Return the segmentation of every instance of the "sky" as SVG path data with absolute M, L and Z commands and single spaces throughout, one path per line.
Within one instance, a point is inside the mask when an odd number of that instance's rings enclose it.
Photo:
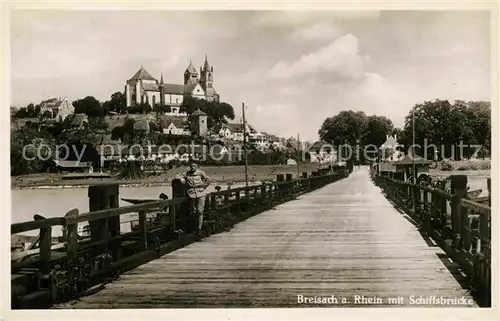
M 245 102 L 247 121 L 259 130 L 287 137 L 300 135 L 300 139 L 315 140 L 324 118 L 333 116 L 344 110 L 364 111 L 368 115 L 387 116 L 397 127 L 402 127 L 406 116 L 414 104 L 433 99 L 464 100 L 490 100 L 490 14 L 486 11 L 202 11 L 23 11 L 11 12 L 11 39 L 12 105 L 23 106 L 53 97 L 67 97 L 72 100 L 91 95 L 104 102 L 116 91 L 124 91 L 125 82 L 142 66 L 157 79 L 162 73 L 166 83 L 182 83 L 184 71 L 191 60 L 198 69 L 203 63 L 206 55 L 214 70 L 214 86 L 223 101 L 234 106 L 237 122 L 241 115 L 241 105 Z

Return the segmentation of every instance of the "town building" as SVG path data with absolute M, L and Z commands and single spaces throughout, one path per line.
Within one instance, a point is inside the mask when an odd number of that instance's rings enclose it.
M 69 102 L 67 98 L 51 98 L 40 103 L 40 115 L 44 116 L 51 119 L 55 119 L 58 122 L 62 122 L 70 115 L 75 114 L 75 109 L 71 102 Z
M 162 129 L 163 134 L 170 135 L 183 135 L 190 136 L 191 132 L 189 129 L 187 115 L 186 117 L 180 116 L 164 115 L 160 121 L 160 126 Z
M 324 164 L 334 164 L 337 160 L 337 152 L 334 147 L 334 146 L 324 141 L 317 141 L 309 148 L 310 160 L 311 163 Z
M 147 103 L 152 107 L 158 104 L 171 107 L 173 113 L 179 112 L 179 108 L 182 103 L 185 96 L 188 95 L 196 98 L 219 102 L 219 96 L 214 87 L 214 68 L 208 62 L 207 56 L 203 66 L 200 66 L 199 72 L 194 66 L 191 60 L 184 73 L 184 80 L 183 84 L 169 83 L 164 83 L 162 74 L 159 80 L 155 78 L 142 67 L 128 80 L 126 81 L 125 88 L 126 103 L 127 107 Z
M 398 147 L 403 147 L 397 141 L 397 137 L 395 134 L 394 136 L 390 135 L 386 135 L 386 141 L 379 147 L 380 155 L 380 160 L 385 161 L 394 162 L 399 160 L 403 158 L 404 154 L 400 151 L 399 152 Z

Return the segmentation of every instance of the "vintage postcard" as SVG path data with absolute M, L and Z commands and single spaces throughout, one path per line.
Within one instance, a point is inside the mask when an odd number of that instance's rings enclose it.
M 2 10 L 5 91 L 4 110 L 10 109 L 10 135 L 4 135 L 10 154 L 10 185 L 3 190 L 11 211 L 3 214 L 10 251 L 6 249 L 6 281 L 10 272 L 10 288 L 3 291 L 10 320 L 37 308 L 56 318 L 66 309 L 100 319 L 118 313 L 125 319 L 157 313 L 173 320 L 196 317 L 203 319 L 275 318 L 274 312 L 285 318 L 341 319 L 364 307 L 367 319 L 396 313 L 404 319 L 421 314 L 491 319 L 498 314 L 497 270 L 498 230 L 497 176 L 496 83 L 498 64 L 496 25 L 498 8 L 493 4 L 432 8 L 380 6 L 319 4 L 257 6 L 201 2 L 197 5 L 136 4 L 23 6 L 8 2 Z

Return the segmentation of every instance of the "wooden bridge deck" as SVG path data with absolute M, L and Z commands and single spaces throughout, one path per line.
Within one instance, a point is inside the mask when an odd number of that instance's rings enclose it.
M 472 298 L 461 285 L 463 278 L 439 248 L 424 239 L 415 226 L 393 207 L 376 186 L 371 182 L 366 167 L 353 171 L 350 177 L 327 186 L 251 218 L 235 226 L 231 231 L 215 235 L 169 254 L 124 274 L 100 292 L 65 305 L 64 308 L 186 308 L 209 307 L 263 307 L 352 306 L 375 305 L 362 300 L 375 297 L 382 299 L 376 305 L 389 305 L 388 299 L 403 296 L 403 305 L 411 305 L 410 296 L 421 297 Z M 299 304 L 297 295 L 307 297 L 334 296 L 339 304 Z M 349 302 L 342 302 L 343 296 Z

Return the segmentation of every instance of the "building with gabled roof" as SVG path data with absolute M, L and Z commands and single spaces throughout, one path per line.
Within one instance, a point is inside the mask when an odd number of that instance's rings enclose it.
M 189 123 L 187 117 L 173 116 L 163 116 L 160 121 L 160 126 L 164 134 L 171 135 L 192 135 L 188 128 Z
M 126 81 L 125 90 L 126 101 L 128 107 L 145 103 L 149 104 L 152 107 L 158 104 L 165 106 L 170 106 L 174 109 L 179 107 L 182 103 L 184 97 L 188 95 L 200 99 L 205 99 L 209 101 L 219 101 L 219 96 L 213 85 L 214 81 L 213 75 L 214 71 L 213 66 L 210 65 L 205 55 L 205 62 L 198 73 L 191 60 L 184 73 L 184 84 L 170 83 L 164 83 L 162 74 L 159 81 L 155 78 L 142 66 L 131 78 Z
M 49 117 L 56 120 L 58 122 L 62 122 L 70 115 L 74 114 L 75 109 L 71 102 L 69 102 L 67 98 L 62 98 L 53 98 L 42 101 L 39 105 L 40 107 L 40 115 L 50 115 Z

